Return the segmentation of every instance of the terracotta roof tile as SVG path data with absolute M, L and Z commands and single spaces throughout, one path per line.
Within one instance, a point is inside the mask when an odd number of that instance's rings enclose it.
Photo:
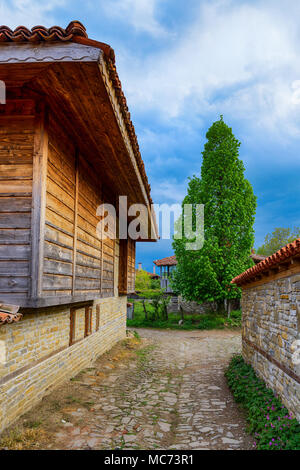
M 13 30 L 6 26 L 0 26 L 0 42 L 19 42 L 62 41 L 71 41 L 74 36 L 88 37 L 86 31 L 85 27 L 78 21 L 72 21 L 66 29 L 56 26 L 49 28 L 42 26 L 35 26 L 30 30 L 24 26 L 20 26 Z
M 135 131 L 128 108 L 127 103 L 115 65 L 115 55 L 113 50 L 109 45 L 90 39 L 87 34 L 86 29 L 80 21 L 72 21 L 66 29 L 56 26 L 49 28 L 42 26 L 35 26 L 30 30 L 23 26 L 20 26 L 13 30 L 6 26 L 0 26 L 0 43 L 15 42 L 19 43 L 24 42 L 29 42 L 36 43 L 40 42 L 61 41 L 65 42 L 70 41 L 99 48 L 103 51 L 110 78 L 112 82 L 121 111 L 135 156 L 139 170 L 141 174 L 150 204 L 152 205 L 151 190 L 146 173 L 144 163 L 142 159 Z
M 167 257 L 159 260 L 154 261 L 154 264 L 157 266 L 168 266 L 177 265 L 176 255 L 172 255 L 174 256 Z
M 22 318 L 22 314 L 14 314 L 3 312 L 0 311 L 0 325 L 6 324 L 7 323 L 11 323 L 19 321 Z
M 274 254 L 266 258 L 255 266 L 249 269 L 232 280 L 232 282 L 240 286 L 252 280 L 259 274 L 267 271 L 271 268 L 273 268 L 277 266 L 291 258 L 300 255 L 300 237 L 293 242 L 287 245 L 278 251 Z

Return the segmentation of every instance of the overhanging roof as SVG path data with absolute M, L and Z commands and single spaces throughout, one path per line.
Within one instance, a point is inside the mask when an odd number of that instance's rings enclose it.
M 155 216 L 150 209 L 152 202 L 148 180 L 124 94 L 116 69 L 114 52 L 108 45 L 88 38 L 84 26 L 79 22 L 72 22 L 65 30 L 56 26 L 48 29 L 38 25 L 30 30 L 24 27 L 20 27 L 13 31 L 5 26 L 0 27 L 0 79 L 6 83 L 8 90 L 8 98 L 14 98 L 14 87 L 21 87 L 29 93 L 45 96 L 53 109 L 75 136 L 77 143 L 85 155 L 89 155 L 93 166 L 102 173 L 110 186 L 115 188 L 118 194 L 128 195 L 128 203 L 140 203 L 148 206 L 152 229 L 152 238 L 157 238 Z

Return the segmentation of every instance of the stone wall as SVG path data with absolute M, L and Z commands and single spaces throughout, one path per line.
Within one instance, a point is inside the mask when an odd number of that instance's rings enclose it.
M 178 307 L 179 311 L 181 306 L 182 308 L 185 313 L 198 314 L 206 314 L 211 312 L 215 310 L 215 304 L 212 302 L 206 302 L 199 304 L 197 302 L 189 301 L 184 300 L 180 295 L 178 298 Z
M 243 320 L 243 355 L 246 362 L 251 364 L 259 375 L 281 398 L 286 407 L 292 412 L 300 422 L 300 365 L 296 365 L 293 346 L 300 337 L 300 274 L 293 274 L 287 277 L 267 280 L 252 286 L 243 286 L 242 304 Z
M 102 299 L 94 302 L 92 313 L 92 333 L 85 338 L 85 312 L 84 308 L 76 310 L 76 318 L 74 344 L 69 347 L 70 331 L 70 307 L 63 307 L 50 309 L 37 313 L 25 314 L 22 320 L 17 323 L 3 325 L 0 330 L 0 432 L 20 416 L 34 406 L 47 394 L 66 380 L 75 375 L 83 369 L 90 366 L 97 357 L 109 349 L 117 342 L 126 337 L 126 318 L 127 296 Z M 97 304 L 100 314 L 99 330 L 96 332 L 96 312 Z

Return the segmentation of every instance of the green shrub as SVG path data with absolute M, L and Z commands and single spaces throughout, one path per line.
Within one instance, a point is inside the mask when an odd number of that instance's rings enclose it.
M 234 356 L 225 374 L 230 388 L 236 401 L 242 405 L 247 411 L 248 431 L 255 436 L 255 447 L 259 450 L 300 450 L 300 424 L 292 416 L 271 389 L 267 388 L 263 380 L 257 377 L 254 370 L 250 365 L 246 364 L 241 356 Z
M 127 320 L 127 326 L 130 327 L 165 328 L 185 330 L 192 330 L 196 329 L 207 330 L 212 329 L 235 328 L 241 326 L 241 314 L 239 311 L 239 318 L 231 318 L 229 319 L 225 316 L 220 316 L 215 313 L 201 314 L 184 314 L 184 323 L 181 325 L 178 324 L 181 319 L 181 313 L 170 313 L 166 316 L 166 305 L 158 298 L 151 302 L 145 301 L 145 306 L 147 310 L 148 319 L 146 321 L 143 305 L 141 301 L 134 301 L 134 320 Z
M 143 298 L 151 300 L 152 299 L 156 299 L 156 298 L 161 296 L 162 295 L 162 291 L 159 289 L 145 289 L 138 292 L 137 293 L 140 298 Z

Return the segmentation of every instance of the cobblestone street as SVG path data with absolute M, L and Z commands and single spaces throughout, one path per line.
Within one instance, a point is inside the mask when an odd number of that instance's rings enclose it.
M 40 421 L 48 436 L 44 442 L 34 444 L 40 448 L 65 449 L 196 449 L 248 449 L 252 447 L 252 440 L 245 432 L 245 419 L 230 395 L 224 376 L 224 370 L 233 353 L 239 352 L 241 347 L 240 333 L 232 331 L 164 331 L 141 329 L 137 331 L 143 340 L 142 345 L 130 358 L 122 359 L 122 351 L 119 351 L 113 361 L 98 359 L 95 368 L 85 371 L 69 383 L 66 389 L 54 392 L 41 403 L 33 412 L 34 420 Z M 42 413 L 54 406 L 51 426 L 45 422 Z M 63 397 L 66 402 L 62 405 Z

